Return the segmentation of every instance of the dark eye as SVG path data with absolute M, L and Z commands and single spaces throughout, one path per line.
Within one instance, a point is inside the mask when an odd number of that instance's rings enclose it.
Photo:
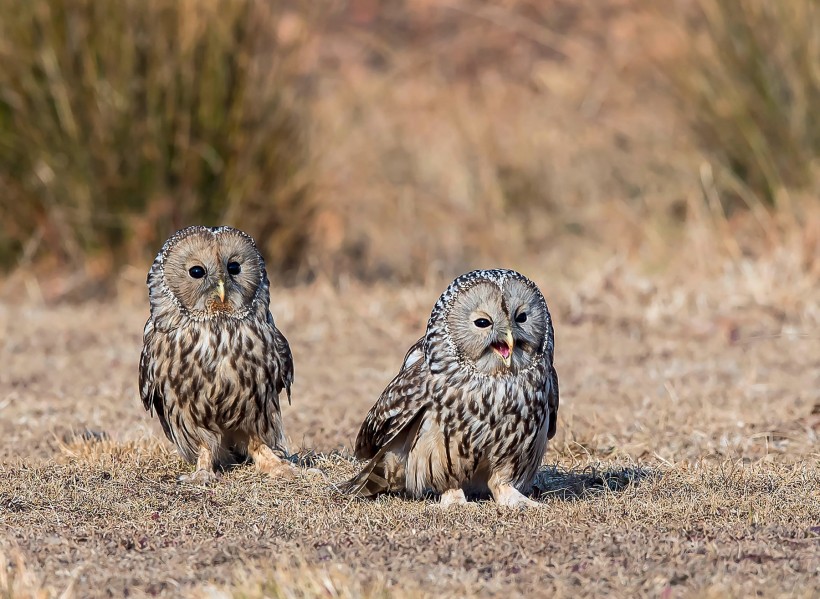
M 527 321 L 527 316 L 526 312 L 520 312 L 515 318 L 516 322 L 521 323 L 523 323 Z
M 486 328 L 490 326 L 491 322 L 487 319 L 483 318 L 479 318 L 474 321 L 475 326 L 479 327 L 480 328 Z
M 227 272 L 233 276 L 237 275 L 241 273 L 241 265 L 237 262 L 231 262 L 227 264 Z
M 194 266 L 189 269 L 189 273 L 192 278 L 198 279 L 203 278 L 206 274 L 205 269 L 201 266 Z

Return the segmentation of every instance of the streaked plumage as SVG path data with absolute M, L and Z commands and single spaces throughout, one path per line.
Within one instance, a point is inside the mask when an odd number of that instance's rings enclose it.
M 278 395 L 285 389 L 289 400 L 293 376 L 293 362 L 288 342 L 276 327 L 269 309 L 269 286 L 264 261 L 251 237 L 235 228 L 194 226 L 175 233 L 163 246 L 148 273 L 150 316 L 144 328 L 144 344 L 140 364 L 140 390 L 144 408 L 158 417 L 166 435 L 187 462 L 198 464 L 194 474 L 185 478 L 204 481 L 214 477 L 214 469 L 252 458 L 260 469 L 271 474 L 291 475 L 292 467 L 273 452 L 286 449 Z
M 498 503 L 514 506 L 532 506 L 538 504 L 525 497 L 546 450 L 547 440 L 555 435 L 559 400 L 558 378 L 553 365 L 553 329 L 547 305 L 538 287 L 521 274 L 510 270 L 479 270 L 458 277 L 442 294 L 431 313 L 425 336 L 410 348 L 396 377 L 389 384 L 363 422 L 356 441 L 356 457 L 370 461 L 358 475 L 344 485 L 345 489 L 368 497 L 384 491 L 404 491 L 417 497 L 430 490 L 442 494 L 442 505 L 466 502 L 465 493 L 490 492 Z

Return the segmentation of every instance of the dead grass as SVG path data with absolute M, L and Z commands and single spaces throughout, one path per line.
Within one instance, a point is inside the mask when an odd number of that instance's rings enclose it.
M 174 479 L 184 468 L 154 442 L 124 453 L 109 445 L 85 449 L 82 458 L 30 467 L 4 467 L 17 503 L 13 511 L 4 515 L 14 541 L 59 583 L 72 574 L 83 596 L 134 593 L 189 594 L 213 585 L 237 596 L 321 596 L 331 587 L 343 596 L 441 594 L 456 596 L 499 592 L 645 596 L 657 596 L 668 589 L 696 596 L 720 587 L 739 597 L 762 590 L 768 595 L 806 595 L 816 592 L 820 473 L 812 460 L 790 464 L 732 461 L 655 467 L 655 473 L 623 488 L 591 490 L 574 498 L 543 494 L 544 510 L 519 514 L 482 502 L 445 514 L 427 502 L 411 502 L 396 497 L 361 503 L 336 495 L 325 484 L 306 480 L 274 486 L 248 468 L 229 472 L 214 488 L 179 488 Z M 354 471 L 348 460 L 329 458 L 316 462 L 335 481 Z M 576 470 L 550 478 L 554 484 L 585 477 Z
M 45 586 L 41 577 L 29 567 L 22 553 L 17 549 L 10 549 L 6 548 L 0 550 L 0 596 L 4 599 L 47 599 L 58 596 Z M 69 599 L 73 598 L 72 585 L 70 585 L 59 595 L 60 599 Z
M 275 292 L 272 310 L 292 343 L 297 365 L 295 398 L 283 415 L 295 449 L 318 452 L 312 458 L 328 477 L 273 484 L 249 468 L 234 469 L 212 488 L 179 486 L 175 477 L 187 470 L 140 407 L 135 382 L 145 301 L 49 308 L 0 304 L 0 410 L 0 521 L 4 541 L 20 551 L 37 585 L 54 597 L 72 583 L 77 596 L 362 597 L 529 595 L 651 597 L 817 596 L 820 536 L 820 396 L 818 287 L 791 258 L 727 265 L 723 275 L 686 284 L 671 276 L 648 279 L 618 261 L 602 266 L 580 283 L 548 275 L 534 263 L 529 269 L 550 300 L 557 330 L 557 365 L 563 386 L 559 433 L 551 445 L 534 496 L 546 506 L 537 512 L 513 513 L 482 500 L 463 509 L 441 514 L 430 502 L 387 497 L 374 502 L 350 501 L 331 486 L 356 468 L 348 453 L 362 415 L 391 377 L 405 349 L 420 334 L 442 281 L 423 287 L 352 286 L 341 292 L 325 283 Z
M 179 486 L 175 478 L 187 469 L 140 406 L 135 381 L 146 307 L 144 277 L 149 264 L 134 259 L 110 276 L 119 299 L 74 305 L 49 301 L 70 295 L 87 299 L 91 291 L 71 275 L 42 278 L 22 267 L 3 284 L 0 316 L 0 597 L 116 596 L 271 597 L 611 596 L 616 597 L 814 597 L 820 595 L 820 217 L 812 194 L 775 213 L 754 208 L 727 218 L 717 176 L 690 143 L 670 98 L 644 76 L 654 54 L 681 50 L 658 35 L 645 37 L 647 16 L 630 0 L 611 0 L 604 9 L 572 2 L 519 0 L 498 6 L 487 3 L 353 3 L 326 15 L 327 35 L 307 45 L 309 85 L 317 87 L 309 134 L 321 149 L 313 182 L 320 198 L 303 267 L 316 275 L 313 283 L 287 289 L 272 275 L 272 312 L 291 342 L 297 366 L 293 405 L 282 408 L 293 449 L 328 475 L 274 484 L 247 467 L 234 469 L 211 487 Z M 348 454 L 362 417 L 396 370 L 406 348 L 422 334 L 431 306 L 450 276 L 473 267 L 500 265 L 521 269 L 544 289 L 556 326 L 556 361 L 562 392 L 559 428 L 532 493 L 545 509 L 517 514 L 483 500 L 445 514 L 426 502 L 387 496 L 374 502 L 350 501 L 332 487 L 357 467 Z M 301 35 L 308 24 L 293 12 L 281 26 Z
M 320 206 L 311 258 L 315 270 L 333 281 L 353 275 L 368 280 L 426 281 L 442 273 L 453 276 L 480 262 L 493 261 L 516 265 L 525 255 L 553 261 L 557 247 L 572 243 L 576 250 L 561 254 L 562 267 L 577 271 L 588 258 L 617 251 L 636 255 L 657 250 L 649 242 L 665 236 L 664 227 L 680 227 L 679 213 L 690 191 L 698 193 L 697 166 L 699 158 L 669 96 L 647 77 L 650 65 L 639 27 L 643 18 L 634 1 L 607 2 L 606 9 L 560 0 L 542 3 L 523 0 L 499 5 L 478 1 L 415 5 L 407 2 L 397 9 L 369 7 L 357 22 L 331 21 L 328 32 L 340 26 L 346 35 L 326 35 L 317 51 L 324 93 L 315 103 L 317 133 L 333 151 L 319 153 L 317 181 L 323 196 L 333 200 Z
M 748 204 L 763 203 L 789 209 L 789 192 L 805 188 L 815 193 L 818 188 L 817 157 L 820 152 L 820 133 L 811 108 L 820 101 L 820 38 L 818 34 L 820 15 L 817 4 L 810 0 L 798 0 L 783 5 L 751 0 L 698 0 L 694 2 L 677 3 L 676 8 L 664 7 L 668 27 L 661 27 L 664 35 L 677 37 L 680 48 L 686 48 L 677 61 L 667 62 L 665 71 L 677 92 L 682 108 L 702 149 L 719 168 L 720 184 L 725 199 Z
M 246 17 L 262 6 L 254 0 L 231 2 L 231 18 L 219 19 L 214 11 L 189 11 L 187 0 L 159 0 L 91 10 L 89 0 L 13 2 L 17 21 L 35 22 L 48 34 L 44 40 L 31 39 L 29 26 L 14 27 L 5 51 L 10 66 L 0 85 L 1 150 L 8 173 L 0 177 L 0 200 L 9 206 L 0 252 L 17 268 L 1 293 L 12 299 L 22 286 L 31 300 L 85 299 L 96 289 L 121 289 L 144 279 L 144 261 L 173 229 L 200 220 L 242 225 L 258 236 L 277 280 L 288 270 L 304 282 L 316 278 L 344 287 L 349 280 L 429 284 L 486 263 L 523 268 L 532 263 L 575 280 L 611 255 L 658 271 L 681 266 L 708 277 L 730 260 L 769 255 L 787 246 L 811 273 L 820 270 L 816 192 L 803 176 L 765 175 L 781 196 L 775 212 L 747 193 L 743 209 L 727 216 L 727 201 L 743 191 L 726 183 L 721 163 L 761 158 L 742 144 L 756 136 L 766 163 L 783 160 L 805 174 L 817 169 L 809 98 L 815 93 L 816 10 L 805 0 L 788 9 L 767 9 L 757 0 L 695 1 L 713 20 L 687 21 L 688 12 L 666 4 L 652 12 L 642 0 L 612 0 L 587 6 L 570 0 L 490 2 L 319 3 L 313 10 L 280 1 L 241 36 Z M 98 133 L 86 139 L 82 126 L 66 133 L 55 111 L 35 109 L 62 99 Z M 144 119 L 125 87 L 163 89 L 179 103 L 156 101 Z M 248 86 L 221 107 L 230 66 Z M 761 103 L 754 83 L 778 89 L 794 102 Z M 755 52 L 732 54 L 734 25 L 769 24 L 738 29 Z M 63 21 L 79 22 L 76 33 L 95 43 L 72 45 L 62 37 Z M 140 75 L 136 38 L 152 36 L 143 50 L 151 70 Z M 56 59 L 55 80 L 36 78 L 36 66 Z M 658 67 L 683 79 L 672 94 Z M 205 60 L 208 77 L 193 77 L 197 60 Z M 65 263 L 86 262 L 86 277 Z M 748 162 L 745 171 L 762 174 L 771 171 Z M 747 75 L 756 67 L 765 70 L 763 82 Z M 247 110 L 248 127 L 230 115 Z M 146 164 L 160 175 L 144 178 L 140 171 Z M 128 41 L 107 52 L 112 36 Z M 190 44 L 170 47 L 163 40 L 178 38 Z M 731 88 L 733 102 L 713 90 Z M 87 73 L 84 65 L 98 62 L 99 72 Z M 191 80 L 202 84 L 190 98 Z M 107 250 L 124 242 L 117 256 Z

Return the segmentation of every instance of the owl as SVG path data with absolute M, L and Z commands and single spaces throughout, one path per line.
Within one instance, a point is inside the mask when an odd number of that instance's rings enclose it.
M 157 416 L 166 435 L 187 462 L 196 464 L 196 471 L 179 479 L 191 482 L 205 482 L 216 478 L 216 469 L 251 458 L 258 469 L 272 476 L 292 476 L 294 468 L 276 454 L 286 449 L 280 407 L 280 393 L 285 389 L 289 403 L 294 373 L 290 344 L 276 326 L 269 310 L 269 284 L 263 259 L 250 235 L 230 227 L 193 226 L 176 232 L 162 247 L 148 274 L 150 314 L 144 329 L 139 379 L 140 393 L 145 410 Z
M 359 459 L 370 460 L 361 472 L 341 486 L 344 491 L 370 497 L 384 491 L 401 491 L 417 498 L 429 490 L 441 494 L 441 507 L 466 503 L 466 494 L 490 494 L 498 504 L 515 507 L 535 507 L 541 505 L 521 493 L 529 490 L 548 444 L 556 431 L 559 396 L 558 378 L 553 363 L 554 337 L 550 314 L 542 293 L 533 282 L 513 270 L 474 270 L 455 279 L 436 302 L 429 319 L 425 336 L 410 348 L 399 371 L 367 415 L 357 436 L 355 452 Z

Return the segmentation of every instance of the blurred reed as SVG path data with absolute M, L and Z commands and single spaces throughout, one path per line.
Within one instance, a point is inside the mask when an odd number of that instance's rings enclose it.
M 173 230 L 184 225 L 229 223 L 246 229 L 260 239 L 273 270 L 288 272 L 299 267 L 313 211 L 310 187 L 310 155 L 305 131 L 306 105 L 295 100 L 292 91 L 300 43 L 298 28 L 283 39 L 278 3 L 261 0 L 119 0 L 115 2 L 88 0 L 4 0 L 0 24 L 0 162 L 0 265 L 7 267 L 36 259 L 56 267 L 83 268 L 91 256 L 102 264 L 100 275 L 125 261 L 144 261 Z
M 807 189 L 811 192 L 820 192 L 820 41 L 820 4 L 815 0 L 790 0 L 786 2 L 771 2 L 767 0 L 694 0 L 674 15 L 686 50 L 677 64 L 669 65 L 667 70 L 697 140 L 719 170 L 724 200 L 736 199 L 743 203 L 758 202 L 775 208 L 788 197 L 790 191 Z
M 0 30 L 0 268 L 17 271 L 34 263 L 38 276 L 80 270 L 106 284 L 119 266 L 132 264 L 135 283 L 164 238 L 174 229 L 193 223 L 234 224 L 258 238 L 274 275 L 416 281 L 497 264 L 581 273 L 610 253 L 666 264 L 682 253 L 670 235 L 685 239 L 705 225 L 718 243 L 730 238 L 734 255 L 781 244 L 773 219 L 789 227 L 820 191 L 820 119 L 820 7 L 816 0 L 685 0 L 647 5 L 646 0 L 606 0 L 601 7 L 565 0 L 515 0 L 501 5 L 474 0 L 451 3 L 298 3 L 294 0 L 4 0 Z M 714 260 L 715 244 L 698 243 L 705 264 Z M 44 294 L 59 298 L 73 285 L 66 283 Z M 814 256 L 816 234 L 809 233 L 806 254 Z M 658 63 L 672 85 L 658 85 Z M 322 93 L 306 95 L 306 82 Z

